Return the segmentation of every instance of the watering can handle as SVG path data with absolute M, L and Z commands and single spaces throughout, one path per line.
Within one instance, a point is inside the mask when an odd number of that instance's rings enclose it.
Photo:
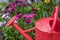
M 55 7 L 52 12 L 51 17 L 55 17 L 53 16 L 58 17 L 58 6 L 55 6 Z
M 56 7 L 53 9 L 51 17 L 55 18 L 54 19 L 52 26 L 51 33 L 53 33 L 56 23 L 58 15 L 58 6 L 54 6 Z

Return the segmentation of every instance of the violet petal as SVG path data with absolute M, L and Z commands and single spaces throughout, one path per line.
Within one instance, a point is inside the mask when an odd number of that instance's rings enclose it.
M 6 8 L 9 8 L 11 5 L 11 3 L 10 3 L 6 5 Z
M 20 19 L 22 15 L 20 14 L 16 14 L 16 20 Z
M 12 12 L 14 11 L 14 8 L 10 8 L 9 11 Z
M 7 10 L 3 10 L 2 14 L 6 14 L 7 12 Z
M 31 20 L 30 19 L 26 19 L 25 21 L 27 24 L 31 23 Z
M 32 18 L 36 15 L 32 13 L 28 15 L 27 14 L 26 18 Z
M 22 3 L 24 1 L 22 0 L 18 0 L 18 2 Z
M 25 14 L 24 13 L 23 18 L 27 18 L 25 17 L 29 14 Z

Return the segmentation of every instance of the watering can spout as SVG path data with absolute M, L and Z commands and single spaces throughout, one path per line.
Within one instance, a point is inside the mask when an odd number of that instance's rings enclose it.
M 14 24 L 14 21 L 16 17 L 17 16 L 13 16 L 7 23 L 5 27 L 7 27 L 11 25 L 14 27 L 12 28 L 15 28 L 22 36 L 23 34 L 23 37 L 27 40 L 32 40 L 32 38 L 24 32 L 28 32 L 27 31 L 23 31 L 15 22 Z M 28 31 L 35 29 L 33 28 L 29 30 Z

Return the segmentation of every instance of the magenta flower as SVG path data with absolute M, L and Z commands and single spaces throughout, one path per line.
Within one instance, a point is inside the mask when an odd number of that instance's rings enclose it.
M 26 18 L 25 22 L 28 24 L 31 23 L 31 19 L 36 15 L 33 13 L 29 13 L 31 14 L 25 14 L 24 13 L 23 18 Z
M 18 2 L 22 3 L 24 1 L 22 0 L 18 0 Z
M 13 5 L 15 5 L 15 2 L 10 3 Z
M 9 11 L 11 12 L 15 11 L 13 10 L 15 9 L 10 7 Z
M 13 2 L 12 4 L 11 2 L 11 7 L 15 8 L 16 6 L 15 2 Z
M 29 14 L 25 14 L 24 13 L 23 18 L 27 18 L 25 17 Z
M 28 24 L 31 23 L 31 19 L 27 19 L 24 21 Z
M 10 12 L 13 12 L 14 11 L 16 6 L 15 3 L 12 3 L 12 4 L 9 9 Z
M 36 15 L 32 13 L 30 14 L 25 18 L 32 18 Z
M 29 14 L 25 14 L 24 13 L 23 18 L 29 19 L 30 17 L 30 19 L 34 17 L 36 15 L 33 13 Z
M 20 19 L 22 16 L 20 13 L 17 13 L 16 16 L 16 20 Z
M 3 10 L 2 14 L 6 14 L 7 12 L 6 8 L 5 10 Z
M 20 8 L 23 4 L 22 3 L 18 3 L 18 5 Z
M 11 3 L 9 3 L 6 5 L 6 9 L 10 7 L 11 5 Z

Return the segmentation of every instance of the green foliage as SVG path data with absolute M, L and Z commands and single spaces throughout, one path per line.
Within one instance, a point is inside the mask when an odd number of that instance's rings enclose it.
M 0 3 L 0 6 L 2 6 L 2 8 L 5 8 L 6 3 Z
M 15 0 L 9 0 L 9 2 L 13 2 Z
M 7 28 L 4 27 L 2 30 L 6 40 L 21 40 L 21 38 L 22 38 L 16 30 L 11 26 L 10 26 Z

